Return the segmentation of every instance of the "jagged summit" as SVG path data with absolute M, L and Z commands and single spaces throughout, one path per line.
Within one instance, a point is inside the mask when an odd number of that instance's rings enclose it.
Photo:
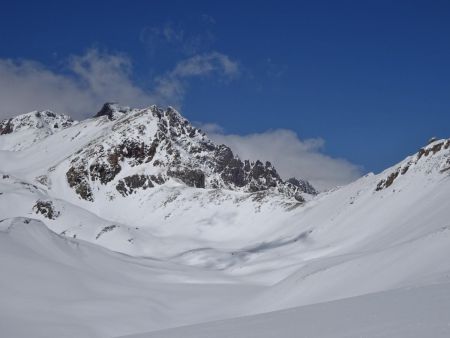
M 119 103 L 111 102 L 106 102 L 102 107 L 95 115 L 94 117 L 97 117 L 106 116 L 111 120 L 117 119 L 118 118 L 131 111 L 129 110 L 132 110 L 128 107 L 123 107 L 118 104 Z
M 139 190 L 151 188 L 174 180 L 191 187 L 202 188 L 219 188 L 247 192 L 255 192 L 273 190 L 303 202 L 302 193 L 315 194 L 315 190 L 308 182 L 301 180 L 283 181 L 272 164 L 268 162 L 241 160 L 225 145 L 217 145 L 207 138 L 205 134 L 195 127 L 172 107 L 163 108 L 154 106 L 143 109 L 122 108 L 116 104 L 106 103 L 95 117 L 106 116 L 108 122 L 113 124 L 108 132 L 71 157 L 70 167 L 66 173 L 69 184 L 82 199 L 93 201 L 95 193 L 91 186 L 97 182 L 103 185 L 113 185 L 122 196 L 126 196 Z

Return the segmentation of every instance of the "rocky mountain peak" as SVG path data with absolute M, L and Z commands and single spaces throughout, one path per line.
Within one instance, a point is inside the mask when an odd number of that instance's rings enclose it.
M 96 114 L 94 117 L 96 117 L 107 116 L 109 120 L 114 120 L 131 111 L 129 107 L 123 107 L 118 104 L 119 103 L 110 102 L 106 102 L 102 107 Z
M 94 201 L 96 192 L 91 186 L 98 184 L 112 187 L 123 196 L 172 181 L 196 188 L 226 189 L 247 192 L 273 191 L 303 201 L 301 194 L 316 194 L 315 189 L 306 181 L 294 179 L 289 182 L 283 181 L 272 164 L 268 162 L 242 160 L 225 145 L 217 145 L 208 139 L 206 135 L 196 128 L 173 107 L 162 108 L 157 106 L 141 109 L 122 108 L 116 104 L 106 103 L 95 116 L 108 116 L 108 120 L 113 124 L 109 132 L 72 156 L 70 167 L 66 174 L 69 184 L 82 199 Z

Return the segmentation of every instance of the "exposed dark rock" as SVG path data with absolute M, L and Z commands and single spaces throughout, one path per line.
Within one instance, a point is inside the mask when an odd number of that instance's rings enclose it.
M 425 154 L 425 149 L 422 148 L 418 151 L 417 156 L 417 161 L 421 159 L 420 158 Z
M 155 154 L 159 144 L 159 140 L 158 139 L 154 139 L 150 147 L 147 152 L 147 156 L 146 162 L 151 162 Z
M 120 192 L 122 196 L 127 196 L 129 194 L 128 191 L 128 190 L 123 180 L 120 180 L 116 186 L 116 190 Z
M 60 214 L 60 212 L 55 210 L 52 201 L 46 201 L 38 200 L 34 206 L 33 205 L 33 210 L 34 210 L 36 214 L 40 214 L 49 219 L 53 220 L 57 218 Z
M 71 126 L 74 121 L 75 120 L 69 119 L 68 120 L 62 123 L 62 127 L 65 128 L 69 127 L 70 126 Z
M 8 119 L 0 122 L 0 135 L 2 135 L 9 134 L 13 132 L 13 126 L 12 119 Z
M 400 168 L 398 168 L 395 172 L 391 173 L 386 179 L 383 179 L 377 184 L 376 191 L 379 191 L 383 189 L 387 188 L 393 184 L 394 180 L 398 177 L 400 172 Z
M 157 184 L 159 184 L 160 185 L 165 183 L 165 181 L 161 174 L 156 175 L 152 175 L 150 176 L 151 180 Z
M 116 225 L 112 225 L 108 226 L 105 226 L 96 236 L 96 240 L 98 240 L 104 233 L 109 232 L 113 230 L 119 226 Z
M 91 176 L 92 181 L 99 180 L 102 184 L 106 184 L 114 179 L 117 174 L 121 171 L 121 169 L 120 165 L 109 165 L 105 163 L 95 163 L 90 166 L 89 169 Z
M 129 195 L 133 193 L 138 189 L 144 189 L 144 190 L 148 188 L 155 187 L 154 186 L 149 176 L 143 175 L 134 175 L 126 177 L 124 179 L 119 181 L 116 187 L 117 190 L 124 196 L 125 196 Z
M 428 151 L 425 152 L 425 156 L 428 156 L 429 153 L 432 152 L 434 156 L 434 154 L 438 153 L 437 152 L 441 150 L 441 149 L 444 144 L 444 142 L 441 142 L 434 145 L 434 146 L 426 150 Z
M 304 203 L 305 201 L 304 197 L 302 196 L 300 192 L 296 192 L 294 195 L 295 200 L 296 200 L 301 203 Z
M 250 178 L 257 179 L 264 177 L 265 173 L 266 173 L 265 170 L 264 165 L 258 160 L 257 160 L 254 165 L 252 169 L 250 171 Z
M 101 158 L 89 167 L 89 171 L 91 175 L 91 180 L 98 180 L 103 184 L 107 184 L 113 180 L 121 170 L 120 160 L 127 159 L 132 160 L 128 163 L 132 166 L 139 165 L 145 162 L 149 162 L 155 154 L 158 142 L 153 142 L 150 147 L 145 145 L 144 142 L 137 142 L 133 140 L 126 140 L 112 150 L 107 156 L 107 161 L 103 163 Z
M 286 181 L 286 182 L 296 187 L 302 192 L 313 195 L 316 195 L 317 193 L 316 189 L 307 181 L 305 180 L 300 180 L 294 177 L 290 178 Z
M 152 142 L 151 146 L 147 146 L 144 142 L 138 142 L 134 140 L 125 140 L 113 150 L 113 154 L 119 158 L 125 158 L 134 160 L 135 164 L 140 164 L 151 161 L 156 152 L 157 147 L 159 142 L 156 140 Z
M 245 160 L 244 163 L 244 168 L 243 168 L 245 172 L 249 172 L 251 169 L 251 165 L 249 160 Z
M 391 186 L 394 181 L 398 176 L 399 175 L 399 171 L 398 170 L 396 171 L 395 172 L 390 174 L 387 178 L 385 182 L 384 187 L 386 188 L 390 186 Z
M 202 142 L 200 142 L 202 148 L 207 151 L 214 151 L 216 148 L 216 146 L 212 143 L 209 141 L 208 142 L 204 141 Z
M 168 169 L 167 175 L 170 177 L 176 178 L 180 180 L 188 186 L 192 187 L 201 188 L 205 188 L 205 175 L 201 170 L 188 168 L 176 168 L 174 169 Z
M 137 160 L 141 163 L 143 162 L 145 158 L 148 151 L 148 149 L 143 142 L 139 143 L 131 140 L 126 140 L 119 146 L 119 150 L 120 154 L 126 158 L 132 158 Z
M 94 201 L 92 191 L 89 184 L 87 180 L 88 173 L 86 169 L 80 168 L 72 167 L 66 172 L 66 177 L 70 187 L 75 189 L 75 192 L 83 199 L 89 201 Z
M 443 148 L 446 149 L 449 147 L 448 139 L 446 142 L 443 142 L 437 143 L 431 147 L 426 148 L 421 148 L 418 153 L 417 156 L 417 160 L 418 160 L 423 156 L 428 156 L 431 152 L 433 156 L 435 154 Z
M 221 145 L 216 148 L 214 156 L 217 164 L 216 168 L 215 168 L 217 172 L 219 172 L 223 171 L 226 166 L 234 159 L 234 156 L 230 148 L 224 145 Z
M 222 171 L 221 176 L 222 179 L 227 186 L 233 185 L 237 187 L 242 187 L 246 185 L 245 174 L 242 161 L 236 158 L 233 158 Z
M 402 175 L 407 174 L 405 173 L 409 170 L 410 164 L 408 163 L 407 165 L 402 168 L 401 173 Z
M 128 111 L 128 109 L 120 107 L 115 103 L 111 102 L 106 102 L 102 107 L 98 113 L 93 117 L 96 117 L 107 116 L 109 120 L 113 120 L 114 118 L 114 113 L 118 112 L 123 113 L 129 112 Z

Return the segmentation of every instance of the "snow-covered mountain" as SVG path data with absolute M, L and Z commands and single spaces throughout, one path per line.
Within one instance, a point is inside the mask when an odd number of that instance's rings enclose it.
M 16 117 L 0 121 L 0 135 L 2 136 L 1 143 L 1 150 L 5 150 L 16 151 L 24 149 L 52 134 L 63 129 L 71 126 L 74 122 L 69 116 L 62 114 L 57 114 L 50 111 L 35 111 L 26 114 L 20 115 Z
M 28 113 L 0 123 L 0 267 L 7 277 L 0 280 L 0 297 L 5 300 L 0 307 L 0 327 L 6 327 L 9 336 L 28 336 L 111 337 L 302 306 L 298 313 L 309 317 L 313 304 L 416 287 L 428 294 L 430 284 L 448 285 L 450 266 L 447 258 L 450 253 L 450 140 L 434 140 L 398 164 L 377 175 L 369 174 L 346 186 L 319 193 L 302 178 L 283 180 L 269 162 L 240 160 L 226 145 L 216 145 L 172 108 L 162 109 L 155 106 L 143 109 L 132 109 L 107 102 L 93 118 L 77 122 L 64 115 L 47 111 Z M 447 336 L 450 317 L 445 315 L 433 324 L 441 329 L 432 336 Z M 292 315 L 274 311 L 274 320 L 281 323 Z M 413 293 L 399 291 L 398 298 L 408 304 Z M 368 331 L 369 335 L 393 336 L 394 326 L 391 331 Z M 275 330 L 266 337 L 286 336 L 286 332 Z M 354 303 L 367 305 L 368 297 Z M 50 310 L 36 315 L 43 307 Z M 166 332 L 171 338 L 176 331 Z

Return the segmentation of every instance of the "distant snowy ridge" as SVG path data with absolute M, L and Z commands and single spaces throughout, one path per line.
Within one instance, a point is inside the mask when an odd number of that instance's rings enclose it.
M 62 114 L 58 114 L 48 110 L 44 111 L 36 111 L 14 117 L 6 120 L 0 121 L 0 136 L 2 136 L 0 144 L 0 150 L 7 150 L 16 151 L 24 149 L 32 145 L 50 135 L 63 129 L 71 126 L 76 123 L 69 116 Z

